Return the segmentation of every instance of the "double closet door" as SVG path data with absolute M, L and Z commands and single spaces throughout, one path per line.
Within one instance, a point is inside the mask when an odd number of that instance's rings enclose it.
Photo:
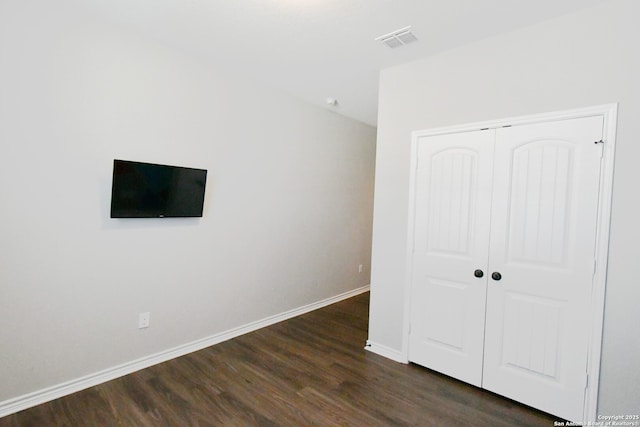
M 587 376 L 592 284 L 594 268 L 600 170 L 602 151 L 603 117 L 595 116 L 559 121 L 424 137 L 417 139 L 417 166 L 412 194 L 414 207 L 409 348 L 409 360 L 427 367 L 566 419 L 582 420 Z

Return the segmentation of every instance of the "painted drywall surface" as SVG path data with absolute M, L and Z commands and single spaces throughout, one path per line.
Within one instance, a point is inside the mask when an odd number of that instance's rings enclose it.
M 84 16 L 62 1 L 7 0 L 0 2 L 0 320 L 0 398 L 1 402 L 361 287 L 369 283 L 375 129 L 229 76 L 163 46 Z M 112 161 L 116 158 L 178 165 L 209 169 L 204 212 L 202 219 L 109 219 Z M 138 312 L 151 312 L 151 328 L 137 330 Z
M 617 147 L 608 277 L 598 414 L 637 414 L 640 400 L 640 333 L 635 325 L 640 304 L 640 265 L 635 258 L 638 252 L 640 205 L 637 188 L 640 177 L 637 161 L 640 156 L 640 79 L 640 57 L 638 53 L 640 3 L 633 0 L 615 0 L 602 5 L 504 35 L 494 37 L 420 61 L 385 70 L 381 73 L 374 215 L 371 297 L 370 341 L 400 352 L 405 344 L 402 330 L 404 313 L 410 143 L 410 131 L 430 128 L 619 102 Z

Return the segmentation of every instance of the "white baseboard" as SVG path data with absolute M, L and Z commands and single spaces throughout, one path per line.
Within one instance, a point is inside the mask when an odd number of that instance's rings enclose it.
M 37 405 L 83 390 L 157 364 L 182 356 L 277 323 L 315 310 L 369 291 L 371 286 L 367 285 L 357 289 L 269 317 L 223 332 L 151 355 L 63 383 L 1 402 L 0 403 L 0 418 Z
M 408 360 L 407 356 L 402 352 L 374 342 L 368 339 L 366 344 L 365 349 L 369 351 L 384 357 L 395 361 L 400 363 L 407 364 Z

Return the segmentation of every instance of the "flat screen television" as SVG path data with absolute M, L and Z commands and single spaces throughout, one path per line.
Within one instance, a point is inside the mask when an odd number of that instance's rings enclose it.
M 202 217 L 206 182 L 207 170 L 122 160 L 115 159 L 113 165 L 113 172 L 111 206 L 111 218 L 153 218 L 176 217 Z

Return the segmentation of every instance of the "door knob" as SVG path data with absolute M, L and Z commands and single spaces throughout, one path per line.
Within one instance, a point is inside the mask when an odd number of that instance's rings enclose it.
M 478 269 L 477 268 L 474 272 L 474 276 L 477 278 L 479 278 L 483 277 L 484 274 L 482 270 Z
M 493 280 L 499 281 L 502 278 L 501 273 L 497 272 L 493 272 L 491 276 Z

